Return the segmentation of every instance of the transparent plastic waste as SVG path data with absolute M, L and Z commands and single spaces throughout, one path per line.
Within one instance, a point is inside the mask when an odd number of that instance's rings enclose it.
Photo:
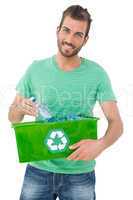
M 33 100 L 31 101 L 36 103 L 36 106 L 38 110 L 38 115 L 40 115 L 42 119 L 47 121 L 52 118 L 52 116 L 47 106 L 46 105 L 42 105 L 38 103 L 35 97 L 32 97 L 29 99 Z
M 83 118 L 82 115 L 77 115 L 72 113 L 67 115 L 63 117 L 58 117 L 58 115 L 54 116 L 52 114 L 49 110 L 46 104 L 44 106 L 44 104 L 42 105 L 38 103 L 35 97 L 32 97 L 29 99 L 33 100 L 31 101 L 36 103 L 36 106 L 38 110 L 38 115 L 41 116 L 42 120 L 50 122 L 64 121 L 67 120 L 67 121 L 70 120 L 75 120 L 79 119 L 78 120 Z

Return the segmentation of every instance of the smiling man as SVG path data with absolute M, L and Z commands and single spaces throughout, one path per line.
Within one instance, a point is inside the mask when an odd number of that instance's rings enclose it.
M 87 10 L 78 5 L 74 5 L 66 9 L 63 13 L 60 25 L 57 28 L 57 37 L 58 51 L 56 55 L 42 60 L 34 61 L 29 67 L 26 72 L 17 85 L 17 94 L 9 110 L 9 120 L 12 122 L 18 122 L 22 121 L 25 115 L 37 116 L 36 106 L 29 98 L 33 96 L 39 101 L 46 104 L 54 116 L 60 117 L 64 117 L 70 114 L 78 115 L 79 114 L 93 116 L 93 111 L 96 101 L 98 101 L 108 122 L 108 127 L 104 136 L 96 140 L 82 140 L 70 147 L 74 151 L 68 158 L 48 160 L 44 160 L 36 162 L 28 163 L 25 175 L 20 200 L 54 200 L 58 196 L 60 200 L 95 200 L 95 160 L 103 151 L 114 143 L 122 134 L 122 121 L 117 106 L 116 100 L 109 77 L 103 68 L 97 63 L 89 59 L 81 57 L 78 54 L 89 38 L 89 33 L 91 22 L 91 17 Z M 35 120 L 41 120 L 40 115 Z

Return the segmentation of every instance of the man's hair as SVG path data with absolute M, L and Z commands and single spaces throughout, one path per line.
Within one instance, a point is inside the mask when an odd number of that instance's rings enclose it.
M 69 7 L 63 12 L 63 13 L 61 21 L 59 27 L 60 30 L 61 28 L 61 27 L 66 16 L 70 16 L 72 18 L 76 20 L 82 21 L 86 21 L 88 25 L 87 24 L 87 28 L 86 32 L 85 37 L 88 36 L 89 30 L 90 30 L 90 26 L 92 21 L 91 16 L 86 8 L 85 9 L 79 5 L 73 5 Z

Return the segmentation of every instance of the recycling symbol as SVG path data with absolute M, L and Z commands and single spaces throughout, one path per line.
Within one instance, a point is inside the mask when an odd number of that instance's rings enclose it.
M 50 131 L 46 138 L 45 143 L 50 151 L 54 153 L 61 152 L 65 151 L 67 148 L 69 143 L 69 139 L 66 133 L 62 130 L 53 130 L 51 131 Z

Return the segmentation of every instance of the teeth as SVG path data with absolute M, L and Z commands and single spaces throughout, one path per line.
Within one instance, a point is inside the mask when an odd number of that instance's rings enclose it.
M 72 49 L 72 47 L 70 46 L 65 44 L 66 47 Z

